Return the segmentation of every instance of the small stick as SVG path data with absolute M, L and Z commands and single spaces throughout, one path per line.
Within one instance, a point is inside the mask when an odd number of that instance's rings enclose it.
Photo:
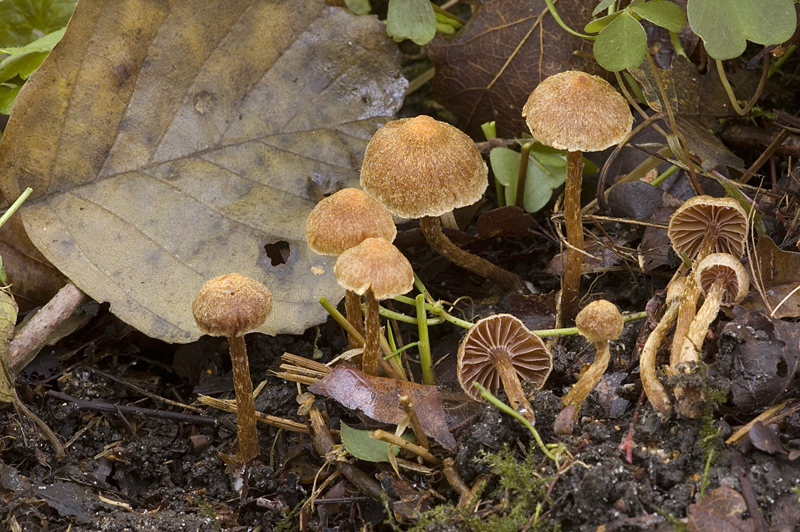
M 437 458 L 424 448 L 391 433 L 379 429 L 374 431 L 370 432 L 369 437 L 380 440 L 400 447 L 421 457 L 426 461 L 437 466 L 440 462 L 438 458 Z
M 399 400 L 400 404 L 407 416 L 409 416 L 412 429 L 419 445 L 427 450 L 430 450 L 430 445 L 418 416 L 414 408 L 414 404 L 408 395 L 400 395 Z

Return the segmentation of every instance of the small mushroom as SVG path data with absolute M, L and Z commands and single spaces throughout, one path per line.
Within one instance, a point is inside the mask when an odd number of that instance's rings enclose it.
M 261 283 L 238 273 L 233 273 L 220 276 L 210 280 L 201 288 L 192 305 L 193 315 L 200 332 L 213 336 L 227 336 L 229 341 L 234 384 L 237 402 L 237 426 L 241 460 L 246 464 L 258 456 L 260 451 L 256 427 L 256 419 L 252 383 L 244 338 L 246 333 L 262 325 L 270 314 L 272 309 L 272 299 L 270 291 Z
M 537 390 L 542 387 L 552 368 L 552 355 L 540 338 L 529 330 L 518 318 L 508 314 L 496 314 L 480 320 L 469 330 L 459 347 L 457 358 L 457 373 L 459 382 L 463 390 L 476 400 L 480 400 L 480 393 L 473 385 L 473 381 L 482 384 L 488 391 L 493 392 L 499 388 L 501 383 L 512 407 L 533 423 L 534 413 L 522 389 L 521 380 L 530 380 Z
M 572 320 L 578 311 L 579 288 L 584 244 L 580 201 L 583 167 L 582 152 L 601 151 L 624 140 L 631 131 L 633 120 L 627 101 L 604 79 L 579 71 L 566 71 L 546 78 L 532 92 L 523 108 L 522 113 L 534 138 L 543 144 L 567 151 L 567 171 L 564 195 L 564 210 L 567 238 L 569 245 L 562 282 L 561 301 L 561 314 L 567 321 Z
M 610 349 L 609 342 L 617 339 L 622 332 L 624 325 L 623 318 L 614 304 L 606 300 L 598 300 L 591 303 L 579 312 L 575 319 L 578 332 L 594 345 L 596 351 L 595 360 L 591 365 L 581 376 L 570 391 L 562 400 L 564 405 L 574 404 L 579 408 L 588 395 L 606 371 L 610 358 Z
M 391 298 L 412 290 L 414 281 L 413 270 L 409 262 L 394 245 L 382 238 L 366 238 L 360 244 L 344 251 L 338 258 L 334 267 L 334 273 L 340 285 L 356 294 L 365 296 L 367 306 L 365 327 L 366 331 L 362 367 L 363 372 L 373 375 L 377 375 L 380 335 L 379 300 Z
M 390 242 L 395 239 L 397 232 L 392 216 L 380 203 L 361 190 L 353 188 L 345 188 L 320 201 L 311 212 L 306 222 L 305 233 L 308 248 L 318 255 L 337 256 L 346 250 L 359 244 L 366 238 L 383 238 Z M 359 333 L 364 334 L 363 321 L 359 296 L 348 289 L 345 293 L 345 307 L 348 320 Z M 350 338 L 350 344 L 353 348 L 358 345 L 354 338 Z
M 444 235 L 438 217 L 478 201 L 488 185 L 488 169 L 473 141 L 457 128 L 422 114 L 418 117 L 392 121 L 380 128 L 367 145 L 360 174 L 361 187 L 399 218 L 420 219 L 420 228 L 433 249 L 455 264 L 495 282 L 508 291 L 521 286 L 518 277 L 484 259 L 459 248 Z

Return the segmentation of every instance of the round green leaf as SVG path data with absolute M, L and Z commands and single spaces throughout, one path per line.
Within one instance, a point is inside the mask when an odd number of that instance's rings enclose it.
M 631 7 L 631 10 L 654 24 L 663 27 L 672 32 L 677 33 L 686 23 L 686 15 L 682 9 L 676 4 L 667 0 L 652 0 L 652 1 L 639 5 Z
M 435 36 L 436 28 L 436 15 L 429 0 L 390 0 L 387 13 L 386 28 L 387 34 L 397 40 L 409 39 L 420 46 L 426 44 Z
M 609 24 L 598 36 L 594 44 L 594 53 L 596 61 L 605 69 L 611 71 L 620 71 L 625 69 L 638 67 L 644 59 L 646 51 L 647 41 L 645 31 L 639 22 L 629 13 L 625 12 Z

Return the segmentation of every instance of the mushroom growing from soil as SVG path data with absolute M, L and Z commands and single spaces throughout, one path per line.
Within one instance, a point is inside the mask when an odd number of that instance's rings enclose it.
M 444 234 L 438 217 L 449 213 L 455 209 L 473 204 L 479 200 L 488 185 L 488 169 L 473 141 L 457 128 L 424 115 L 391 121 L 378 130 L 367 145 L 360 174 L 360 186 L 395 215 L 402 218 L 419 219 L 422 232 L 433 249 L 455 264 L 495 282 L 506 290 L 513 290 L 521 285 L 517 276 L 453 244 Z
M 377 375 L 380 336 L 379 300 L 391 298 L 409 292 L 413 287 L 414 281 L 413 270 L 409 262 L 396 247 L 383 238 L 366 238 L 360 244 L 344 251 L 338 258 L 334 267 L 334 273 L 340 285 L 359 295 L 365 295 L 366 305 L 365 341 L 362 366 L 364 372 L 373 375 Z
M 237 424 L 240 454 L 243 463 L 247 464 L 261 453 L 257 435 L 252 383 L 244 338 L 246 333 L 262 325 L 270 314 L 272 309 L 272 299 L 270 291 L 261 283 L 238 273 L 231 273 L 211 279 L 201 288 L 192 305 L 193 316 L 200 331 L 204 334 L 215 336 L 227 336 L 229 341 L 234 385 L 237 402 Z
M 594 345 L 596 351 L 595 360 L 591 365 L 581 376 L 567 395 L 562 398 L 564 406 L 574 404 L 579 408 L 588 395 L 606 371 L 610 358 L 610 347 L 609 342 L 618 339 L 624 327 L 623 318 L 614 304 L 606 300 L 598 300 L 592 302 L 579 312 L 575 319 L 575 323 L 579 333 Z
M 566 71 L 546 78 L 532 92 L 523 108 L 522 113 L 534 138 L 544 144 L 567 152 L 567 169 L 564 196 L 564 212 L 568 245 L 561 294 L 561 313 L 567 322 L 574 318 L 578 310 L 579 288 L 584 245 L 580 200 L 583 167 L 582 152 L 601 151 L 624 140 L 631 131 L 633 120 L 627 101 L 603 78 L 578 71 Z
M 530 380 L 536 389 L 541 389 L 552 368 L 552 355 L 540 338 L 529 330 L 518 318 L 508 314 L 496 314 L 480 320 L 469 330 L 459 347 L 457 358 L 457 374 L 460 385 L 465 392 L 476 400 L 480 399 L 480 392 L 473 385 L 473 381 L 481 384 L 490 392 L 497 390 L 501 384 L 507 395 L 512 408 L 518 411 L 532 423 L 534 422 L 534 412 L 521 386 L 521 381 Z
M 715 198 L 708 196 L 696 196 L 683 203 L 670 218 L 668 233 L 674 252 L 689 258 L 695 265 L 712 253 L 728 253 L 738 259 L 743 256 L 748 228 L 748 218 L 744 210 L 737 201 L 731 198 Z M 695 314 L 699 297 L 699 290 L 693 276 L 689 276 L 682 296 L 671 350 L 670 371 L 677 367 L 683 343 Z
M 397 232 L 391 213 L 377 201 L 361 190 L 353 188 L 345 188 L 320 201 L 311 212 L 306 222 L 305 233 L 308 248 L 317 255 L 338 256 L 346 250 L 359 244 L 366 238 L 383 238 L 391 243 L 395 239 Z M 345 306 L 347 319 L 359 333 L 364 334 L 360 297 L 348 289 L 345 293 Z M 350 344 L 353 348 L 358 345 L 354 338 L 350 338 Z

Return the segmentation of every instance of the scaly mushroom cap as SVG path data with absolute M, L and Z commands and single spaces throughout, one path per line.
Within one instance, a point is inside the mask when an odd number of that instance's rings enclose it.
M 390 242 L 396 237 L 397 231 L 391 215 L 380 203 L 361 190 L 353 188 L 345 188 L 322 200 L 315 206 L 306 222 L 305 235 L 309 249 L 318 255 L 337 256 L 347 249 L 356 246 L 366 238 L 382 238 Z
M 698 286 L 706 293 L 710 290 L 711 286 L 720 280 L 724 283 L 723 287 L 722 304 L 727 305 L 737 304 L 745 298 L 749 289 L 749 278 L 745 269 L 738 259 L 727 253 L 716 253 L 708 256 L 699 263 L 694 274 Z
M 588 152 L 601 151 L 624 140 L 632 130 L 633 118 L 628 103 L 610 84 L 600 77 L 577 71 L 566 71 L 546 78 L 532 92 L 523 108 L 522 113 L 534 138 L 543 144 L 562 150 Z
M 575 319 L 575 323 L 579 333 L 592 343 L 607 341 L 612 341 L 618 339 L 621 334 L 624 327 L 623 319 L 616 306 L 612 303 L 606 300 L 598 300 L 590 303 L 578 313 Z
M 238 273 L 230 273 L 209 280 L 201 289 L 194 300 L 192 307 L 194 318 L 198 327 L 203 334 L 214 336 L 240 336 L 262 325 L 270 314 L 272 309 L 272 298 L 269 289 L 261 283 Z
M 494 359 L 500 356 L 508 356 L 520 380 L 530 380 L 538 390 L 542 387 L 552 368 L 552 356 L 542 340 L 528 329 L 518 318 L 508 314 L 496 314 L 480 320 L 470 329 L 460 345 L 457 357 L 457 372 L 460 385 L 466 393 L 476 399 L 480 399 L 480 391 L 473 387 L 472 383 L 476 381 L 484 386 L 492 393 L 501 386 L 501 378 L 495 367 Z
M 367 238 L 358 245 L 343 252 L 338 258 L 334 266 L 334 273 L 339 284 L 346 289 L 361 295 L 371 289 L 376 299 L 380 300 L 389 298 L 406 293 L 412 289 L 414 281 L 413 270 L 409 262 L 396 247 L 389 242 L 381 238 Z
M 457 208 L 473 204 L 479 200 L 488 185 L 488 169 L 473 141 L 465 134 L 449 124 L 422 115 L 414 118 L 396 120 L 388 123 L 379 129 L 367 145 L 360 174 L 361 188 L 380 202 L 392 213 L 403 218 L 420 218 L 424 216 L 440 216 Z
M 743 257 L 748 225 L 748 219 L 744 210 L 737 201 L 731 198 L 715 198 L 708 196 L 695 196 L 682 204 L 670 218 L 668 235 L 676 252 L 684 254 L 693 259 L 697 256 L 704 238 L 708 234 L 712 239 L 716 234 L 716 243 L 712 248 L 712 252 L 728 253 L 738 258 Z

